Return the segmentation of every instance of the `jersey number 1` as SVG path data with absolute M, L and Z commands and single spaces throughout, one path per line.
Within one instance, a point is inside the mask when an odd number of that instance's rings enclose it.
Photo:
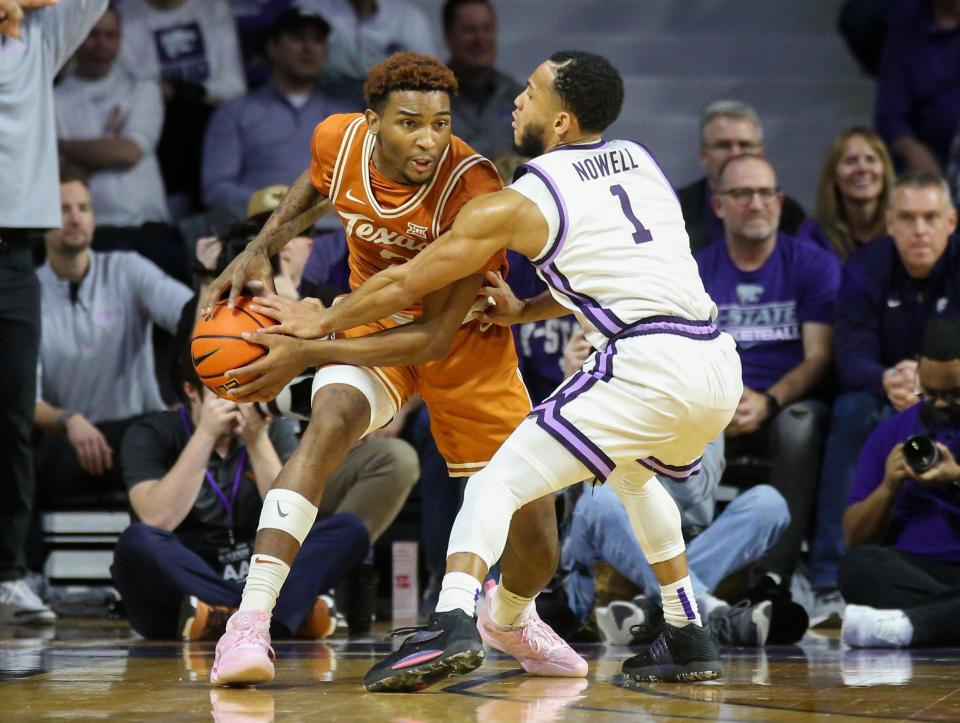
M 648 229 L 637 219 L 633 212 L 628 195 L 624 188 L 621 185 L 617 184 L 610 187 L 610 193 L 618 197 L 623 212 L 627 219 L 633 226 L 635 230 L 633 234 L 633 238 L 636 244 L 644 243 L 652 240 L 652 235 Z

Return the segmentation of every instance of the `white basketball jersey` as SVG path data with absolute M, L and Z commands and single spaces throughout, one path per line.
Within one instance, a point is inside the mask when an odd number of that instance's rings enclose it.
M 559 147 L 521 166 L 511 187 L 538 205 L 549 226 L 548 242 L 533 261 L 556 300 L 575 314 L 594 348 L 603 349 L 609 340 L 640 320 L 704 322 L 715 318 L 718 310 L 704 288 L 690 250 L 679 201 L 659 166 L 643 146 L 632 141 L 614 140 Z

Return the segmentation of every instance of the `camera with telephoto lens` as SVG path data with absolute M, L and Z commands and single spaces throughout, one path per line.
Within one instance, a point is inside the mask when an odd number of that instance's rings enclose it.
M 916 435 L 907 439 L 903 444 L 903 452 L 906 463 L 915 473 L 922 473 L 930 469 L 939 463 L 940 459 L 939 451 L 934 440 L 926 435 Z

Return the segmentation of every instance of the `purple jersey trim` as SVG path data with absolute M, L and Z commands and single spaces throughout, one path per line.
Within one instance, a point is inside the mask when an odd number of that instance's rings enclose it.
M 637 462 L 655 473 L 679 482 L 685 482 L 691 477 L 699 473 L 701 469 L 701 457 L 688 465 L 678 466 L 669 465 L 651 456 L 646 458 L 638 459 Z
M 589 373 L 581 371 L 573 375 L 568 383 L 564 385 L 553 395 L 534 409 L 533 413 L 536 423 L 564 447 L 599 479 L 606 480 L 616 465 L 603 450 L 560 414 L 561 407 L 589 390 L 600 378 Z
M 628 141 L 638 146 L 650 160 L 661 176 L 666 185 L 670 189 L 678 203 L 680 206 L 680 201 L 676 191 L 663 170 L 661 166 L 651 151 L 643 144 L 637 141 Z
M 558 146 L 547 152 L 551 153 L 559 151 L 593 150 L 594 150 L 607 146 L 607 141 L 601 139 L 591 143 L 574 144 Z
M 529 162 L 520 166 L 514 176 L 514 181 L 522 175 L 521 170 L 531 172 L 541 180 L 547 188 L 557 208 L 559 216 L 559 224 L 557 233 L 552 243 L 548 246 L 547 250 L 531 260 L 536 265 L 550 263 L 562 247 L 565 240 L 569 224 L 569 217 L 566 206 L 557 186 L 549 175 L 543 169 L 531 162 Z

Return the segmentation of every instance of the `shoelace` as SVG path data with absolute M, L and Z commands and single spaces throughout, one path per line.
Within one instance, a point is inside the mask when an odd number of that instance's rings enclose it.
M 242 644 L 251 644 L 263 646 L 265 637 L 254 625 L 249 627 L 237 628 L 232 629 L 235 634 L 233 647 L 238 647 Z M 275 653 L 271 645 L 267 644 L 268 655 L 272 659 L 276 658 Z
M 734 620 L 739 618 L 744 613 L 741 611 L 748 610 L 751 606 L 750 600 L 742 600 L 734 605 L 730 606 L 732 612 L 725 615 L 711 615 L 709 619 L 708 623 L 721 641 L 732 642 L 733 638 L 733 630 Z
M 521 641 L 528 643 L 539 653 L 545 649 L 549 653 L 561 648 L 565 645 L 564 641 L 548 626 L 539 620 L 532 620 L 524 625 L 521 629 Z
M 401 627 L 391 630 L 390 637 L 399 637 L 411 635 L 421 631 L 435 629 L 434 623 L 432 623 L 425 625 Z

